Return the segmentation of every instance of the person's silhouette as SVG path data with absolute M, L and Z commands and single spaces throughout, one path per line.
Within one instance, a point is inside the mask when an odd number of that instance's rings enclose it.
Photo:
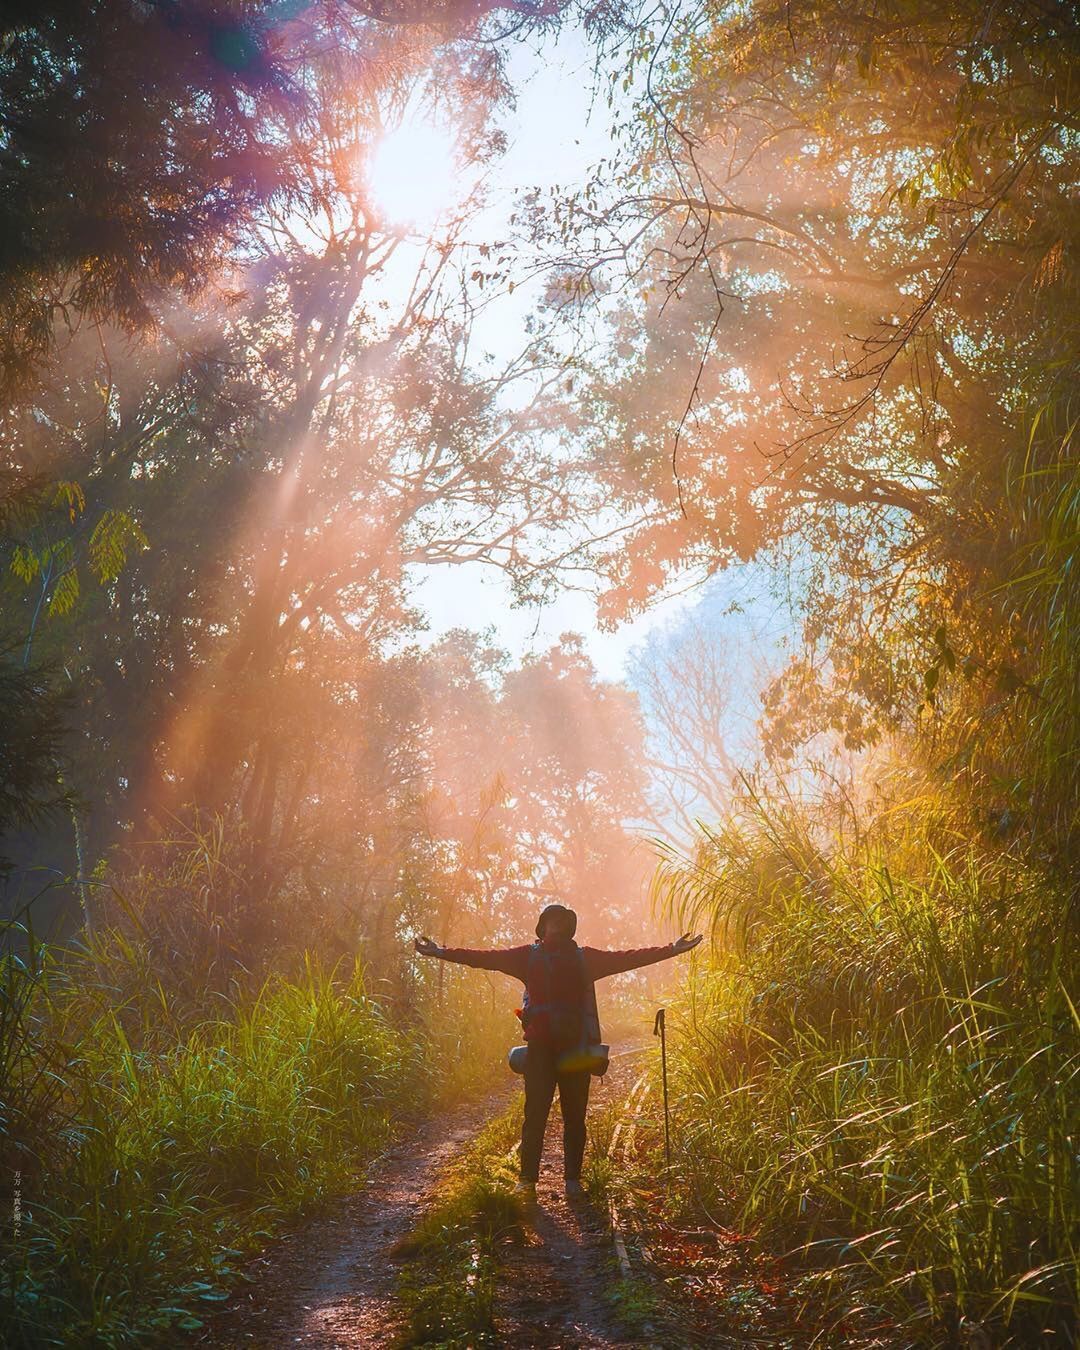
M 521 980 L 526 987 L 521 1014 L 526 1044 L 525 1106 L 521 1137 L 519 1189 L 532 1194 L 537 1181 L 545 1129 L 556 1086 L 559 1090 L 564 1136 L 564 1171 L 567 1194 L 578 1194 L 586 1134 L 585 1125 L 591 1071 L 574 1066 L 573 1050 L 582 1044 L 587 1009 L 592 1005 L 592 984 L 597 979 L 662 961 L 695 948 L 703 937 L 687 933 L 671 944 L 623 951 L 608 951 L 578 946 L 574 940 L 578 916 L 567 907 L 555 903 L 544 908 L 536 924 L 537 943 L 504 949 L 462 949 L 441 947 L 426 936 L 415 940 L 416 952 L 477 968 L 497 971 Z

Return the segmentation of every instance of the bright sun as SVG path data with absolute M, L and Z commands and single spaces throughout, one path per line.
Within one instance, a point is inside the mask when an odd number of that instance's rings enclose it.
M 406 122 L 389 133 L 380 141 L 370 161 L 368 179 L 374 203 L 390 222 L 399 225 L 430 226 L 451 203 L 454 195 L 455 167 L 455 142 L 448 129 L 422 121 Z

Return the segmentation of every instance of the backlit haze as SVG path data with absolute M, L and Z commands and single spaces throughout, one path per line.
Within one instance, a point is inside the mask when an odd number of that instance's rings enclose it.
M 732 569 L 709 582 L 660 597 L 644 612 L 610 630 L 598 627 L 595 600 L 590 591 L 560 585 L 540 604 L 515 605 L 506 573 L 488 563 L 412 566 L 412 598 L 427 618 L 429 645 L 458 627 L 478 632 L 507 652 L 513 663 L 545 653 L 567 633 L 577 634 L 601 679 L 626 682 L 638 692 L 654 761 L 677 763 L 681 757 L 668 722 L 680 699 L 672 685 L 688 652 L 706 653 L 724 693 L 712 730 L 725 753 L 754 755 L 760 688 L 775 665 L 792 623 L 787 603 L 769 592 L 767 572 L 760 568 Z M 422 107 L 411 107 L 397 125 L 389 127 L 368 165 L 367 180 L 374 206 L 411 240 L 389 271 L 411 286 L 416 258 L 469 196 L 479 204 L 467 226 L 472 245 L 496 244 L 513 233 L 511 217 L 526 192 L 583 185 L 593 165 L 611 153 L 610 110 L 596 89 L 592 58 L 577 33 L 571 32 L 540 47 L 520 45 L 510 59 L 509 76 L 517 97 L 498 117 L 507 148 L 482 171 L 462 167 L 454 129 Z M 473 361 L 500 365 L 525 345 L 529 320 L 547 280 L 526 256 L 517 255 L 507 280 L 485 296 L 473 320 Z M 652 817 L 639 823 L 647 834 L 660 830 L 686 840 L 695 817 L 712 818 L 723 808 L 730 766 L 713 762 L 703 750 L 700 766 L 715 779 L 716 792 L 707 798 L 678 771 L 655 770 Z
M 699 608 L 702 620 L 715 628 L 719 616 L 734 605 L 749 618 L 756 632 L 778 639 L 789 629 L 786 608 L 761 593 L 760 578 L 734 574 L 708 586 L 661 598 L 645 613 L 609 631 L 599 629 L 592 595 L 563 587 L 542 606 L 514 606 L 507 579 L 500 569 L 479 562 L 417 568 L 414 597 L 428 616 L 432 640 L 454 627 L 492 628 L 494 640 L 515 658 L 545 650 L 567 630 L 580 634 L 599 675 L 608 679 L 632 678 L 632 653 L 651 638 L 663 646 Z M 510 216 L 524 191 L 584 183 L 592 166 L 610 151 L 609 113 L 603 98 L 594 94 L 593 58 L 575 31 L 540 47 L 520 45 L 510 60 L 510 78 L 516 93 L 515 106 L 500 114 L 508 145 L 481 186 L 484 205 L 471 224 L 470 237 L 476 244 L 506 236 Z M 454 133 L 419 110 L 411 110 L 400 126 L 390 130 L 373 157 L 368 179 L 376 202 L 390 219 L 419 235 L 435 228 L 441 213 L 453 209 L 475 184 L 464 181 L 455 161 Z M 525 277 L 487 302 L 476 321 L 477 341 L 498 360 L 523 346 L 527 316 L 543 290 L 543 279 Z M 735 641 L 746 641 L 746 625 L 731 632 Z

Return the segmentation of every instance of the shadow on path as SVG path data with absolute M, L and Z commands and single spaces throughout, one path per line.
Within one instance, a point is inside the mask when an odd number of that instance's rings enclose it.
M 669 1324 L 650 1326 L 648 1319 L 640 1316 L 636 1332 L 625 1323 L 611 1294 L 618 1286 L 619 1272 L 613 1249 L 608 1215 L 584 1199 L 568 1200 L 563 1193 L 561 1120 L 555 1108 L 548 1123 L 535 1208 L 531 1215 L 531 1241 L 524 1246 L 508 1244 L 502 1254 L 501 1271 L 495 1299 L 494 1318 L 500 1345 L 527 1350 L 596 1350 L 619 1347 L 628 1350 L 675 1350 L 706 1345 L 710 1342 Z M 602 1110 L 605 1102 L 624 1102 L 642 1063 L 633 1050 L 613 1057 L 611 1070 L 600 1083 L 594 1082 L 591 1110 Z

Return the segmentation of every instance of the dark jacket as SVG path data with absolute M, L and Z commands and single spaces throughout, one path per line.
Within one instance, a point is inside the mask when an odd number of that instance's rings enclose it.
M 472 967 L 500 972 L 520 980 L 526 986 L 526 1001 L 535 1007 L 553 1002 L 580 1007 L 582 1002 L 580 950 L 584 958 L 585 972 L 590 983 L 601 978 L 662 961 L 674 955 L 672 944 L 620 951 L 606 951 L 587 947 L 579 948 L 572 939 L 545 939 L 541 945 L 550 958 L 550 963 L 529 961 L 534 944 L 504 949 L 444 949 L 438 954 L 444 959 Z M 526 1021 L 524 1035 L 526 1041 L 551 1043 L 551 1036 L 547 1016 L 542 1012 Z M 530 965 L 533 973 L 533 982 L 539 987 L 531 987 Z M 549 969 L 552 984 L 546 984 Z

